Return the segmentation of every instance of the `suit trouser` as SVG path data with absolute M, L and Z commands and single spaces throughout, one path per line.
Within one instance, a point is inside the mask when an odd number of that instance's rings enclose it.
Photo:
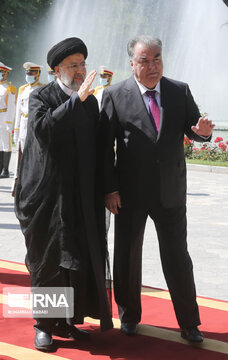
M 163 271 L 172 300 L 178 322 L 180 327 L 192 327 L 200 324 L 198 306 L 196 302 L 196 293 L 193 274 L 193 269 L 192 262 L 187 249 L 186 234 L 187 236 L 186 215 L 186 206 L 168 209 L 161 206 L 158 202 L 155 207 L 145 208 L 142 206 L 134 206 L 132 203 L 127 206 L 122 201 L 122 207 L 115 219 L 115 238 L 114 261 L 114 284 L 115 298 L 118 305 L 120 318 L 124 322 L 133 322 L 138 323 L 141 319 L 141 289 L 142 267 L 142 249 L 144 233 L 147 218 L 148 214 L 154 222 L 156 228 L 159 244 L 160 254 Z

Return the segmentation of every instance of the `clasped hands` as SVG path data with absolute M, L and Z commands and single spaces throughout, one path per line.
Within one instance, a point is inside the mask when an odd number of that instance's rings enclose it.
M 200 136 L 209 137 L 212 133 L 213 129 L 215 126 L 210 119 L 209 121 L 208 118 L 202 117 L 200 117 L 197 124 L 196 125 L 191 127 L 192 131 L 196 133 L 196 134 Z

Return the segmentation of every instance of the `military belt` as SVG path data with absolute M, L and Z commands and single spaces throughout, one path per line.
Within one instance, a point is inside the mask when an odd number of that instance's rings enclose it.
M 3 108 L 5 109 L 0 109 L 0 114 L 2 112 L 6 112 L 7 110 L 7 108 Z

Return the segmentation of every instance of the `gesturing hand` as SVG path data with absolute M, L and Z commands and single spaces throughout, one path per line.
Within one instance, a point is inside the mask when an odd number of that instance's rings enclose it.
M 90 87 L 93 82 L 95 78 L 97 73 L 96 70 L 92 70 L 85 79 L 81 86 L 80 87 L 78 91 L 78 95 L 80 99 L 82 102 L 86 100 L 88 96 L 92 94 L 94 92 L 94 88 L 90 89 Z
M 215 126 L 210 119 L 209 121 L 208 118 L 200 117 L 197 124 L 196 125 L 191 127 L 192 131 L 196 133 L 196 134 L 200 136 L 204 136 L 206 137 L 211 135 L 214 127 L 216 127 Z

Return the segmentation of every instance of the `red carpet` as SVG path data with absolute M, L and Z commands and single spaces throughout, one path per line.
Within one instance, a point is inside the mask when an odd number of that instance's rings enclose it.
M 117 309 L 113 301 L 113 311 L 114 323 L 116 328 L 105 333 L 101 333 L 95 320 L 88 318 L 86 322 L 82 327 L 91 331 L 91 341 L 81 341 L 65 340 L 55 337 L 55 347 L 53 353 L 43 353 L 34 349 L 33 344 L 34 339 L 33 320 L 20 318 L 11 319 L 2 317 L 2 305 L 5 300 L 0 294 L 0 360 L 16 359 L 21 360 L 47 360 L 74 359 L 87 360 L 91 359 L 136 360 L 170 360 L 224 360 L 228 360 L 228 302 L 202 298 L 198 298 L 202 325 L 200 329 L 204 332 L 205 342 L 199 346 L 191 346 L 181 338 L 168 292 L 162 290 L 142 287 L 142 293 L 143 315 L 141 324 L 138 330 L 139 336 L 127 337 L 119 331 L 119 323 Z M 24 266 L 6 261 L 0 261 L 0 285 L 1 289 L 5 286 L 29 286 L 29 277 Z

